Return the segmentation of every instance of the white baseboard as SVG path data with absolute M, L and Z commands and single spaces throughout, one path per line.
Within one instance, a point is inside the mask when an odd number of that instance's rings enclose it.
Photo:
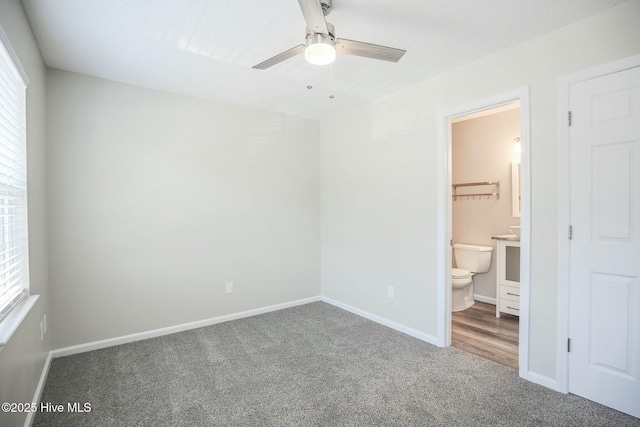
M 48 374 L 51 363 L 52 357 L 52 352 L 49 350 L 46 360 L 33 398 L 31 402 L 39 405 L 42 394 L 44 387 Z M 33 423 L 36 412 L 29 412 L 27 415 L 24 426 L 27 427 L 31 427 L 32 423 Z
M 527 376 L 519 375 L 523 378 L 531 382 L 538 384 L 556 391 L 562 392 L 560 389 L 557 379 L 544 376 L 540 374 L 533 372 L 529 371 L 526 375 Z
M 370 320 L 393 329 L 434 345 L 438 345 L 437 338 L 428 334 L 419 331 L 396 322 L 384 318 L 379 316 L 327 297 L 321 296 L 322 301 Z
M 497 303 L 496 298 L 492 298 L 476 294 L 474 294 L 474 300 L 494 305 Z
M 321 300 L 321 296 L 317 296 L 274 305 L 231 314 L 178 325 L 138 333 L 82 344 L 67 347 L 53 350 L 51 352 L 54 358 L 66 356 L 95 350 L 128 343 L 184 331 L 199 328 L 229 321 L 253 316 L 319 301 Z

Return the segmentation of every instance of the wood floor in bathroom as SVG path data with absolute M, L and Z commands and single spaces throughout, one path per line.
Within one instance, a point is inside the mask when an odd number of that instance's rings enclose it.
M 518 349 L 519 317 L 503 313 L 499 319 L 495 317 L 495 305 L 480 302 L 476 302 L 472 307 L 463 311 L 452 313 L 452 346 L 456 347 L 518 370 Z

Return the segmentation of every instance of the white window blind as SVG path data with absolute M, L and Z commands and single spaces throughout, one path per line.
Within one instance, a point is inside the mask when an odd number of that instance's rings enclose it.
M 28 294 L 29 284 L 27 213 L 26 136 L 26 77 L 4 33 L 0 27 L 0 322 L 20 300 Z

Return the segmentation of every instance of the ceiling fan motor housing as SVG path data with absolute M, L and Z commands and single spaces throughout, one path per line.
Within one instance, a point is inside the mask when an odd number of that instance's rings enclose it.
M 329 23 L 326 23 L 329 34 L 318 33 L 311 30 L 307 28 L 306 45 L 307 46 L 318 43 L 323 43 L 328 44 L 335 47 L 335 29 L 333 25 Z

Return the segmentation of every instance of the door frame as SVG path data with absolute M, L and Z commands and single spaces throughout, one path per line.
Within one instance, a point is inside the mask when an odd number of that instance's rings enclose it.
M 560 77 L 557 84 L 558 96 L 558 121 L 559 163 L 558 180 L 559 187 L 558 196 L 559 218 L 558 249 L 559 253 L 558 264 L 558 294 L 557 353 L 556 360 L 558 384 L 558 392 L 569 393 L 569 360 L 567 348 L 569 336 L 570 319 L 569 312 L 570 294 L 569 290 L 570 272 L 570 248 L 568 236 L 568 231 L 570 224 L 570 167 L 569 132 L 568 119 L 570 86 L 574 84 L 633 68 L 640 67 L 640 54 L 630 57 Z
M 452 208 L 451 119 L 519 101 L 520 107 L 521 179 L 521 282 L 519 336 L 519 376 L 529 380 L 528 370 L 529 338 L 530 264 L 530 220 L 531 216 L 530 201 L 530 113 L 529 86 L 440 111 L 437 115 L 438 134 L 437 138 L 438 158 L 438 183 L 437 264 L 437 346 L 446 347 L 451 344 L 451 279 L 450 275 L 452 263 L 451 247 L 452 231 Z

